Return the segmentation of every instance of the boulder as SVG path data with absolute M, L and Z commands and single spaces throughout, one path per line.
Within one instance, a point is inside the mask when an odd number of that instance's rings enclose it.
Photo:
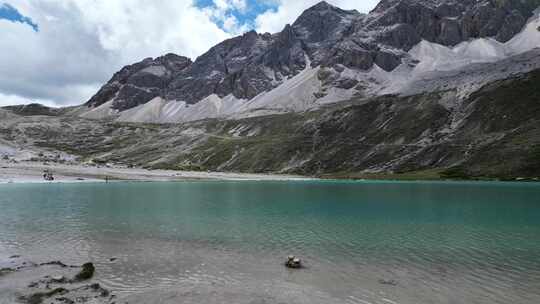
M 394 280 L 390 280 L 380 279 L 378 280 L 379 284 L 385 285 L 396 286 L 398 285 L 398 282 Z
M 302 268 L 302 263 L 300 259 L 295 257 L 296 256 L 288 256 L 288 258 L 285 264 L 285 265 L 287 268 L 296 269 Z
M 82 265 L 82 270 L 74 277 L 74 281 L 82 281 L 87 280 L 93 277 L 95 270 L 95 268 L 93 264 L 91 263 L 86 263 Z

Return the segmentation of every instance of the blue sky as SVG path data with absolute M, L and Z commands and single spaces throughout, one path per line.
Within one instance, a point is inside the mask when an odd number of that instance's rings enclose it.
M 275 11 L 278 7 L 277 2 L 267 1 L 246 1 L 245 4 L 246 5 L 245 9 L 238 9 L 232 8 L 227 10 L 226 14 L 231 15 L 235 17 L 239 24 L 245 25 L 249 28 L 252 29 L 256 27 L 255 20 L 259 15 L 269 10 Z M 194 5 L 202 9 L 218 9 L 216 1 L 212 0 L 195 0 Z M 217 19 L 219 18 L 214 18 L 214 22 L 221 28 L 224 28 L 223 24 L 223 20 Z
M 6 3 L 0 3 L 0 19 L 3 19 L 8 20 L 14 22 L 18 22 L 23 23 L 33 28 L 35 32 L 39 31 L 39 28 L 37 24 L 33 22 L 31 18 L 21 15 L 18 10 L 12 6 Z

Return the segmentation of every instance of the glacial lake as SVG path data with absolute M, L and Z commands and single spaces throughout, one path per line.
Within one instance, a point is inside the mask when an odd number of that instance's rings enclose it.
M 473 183 L 449 182 L 352 182 L 322 181 L 289 182 L 203 182 L 151 183 L 10 184 L 0 185 L 0 259 L 17 254 L 36 262 L 56 260 L 74 264 L 92 261 L 96 266 L 95 280 L 118 295 L 118 303 L 376 303 L 384 304 L 463 303 L 540 303 L 540 184 L 483 182 Z M 282 265 L 290 253 L 302 257 L 306 269 L 288 270 Z M 12 303 L 8 276 L 0 277 L 0 303 Z

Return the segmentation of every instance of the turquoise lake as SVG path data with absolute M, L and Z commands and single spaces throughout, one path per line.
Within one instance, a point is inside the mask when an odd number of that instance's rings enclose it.
M 60 260 L 69 263 L 95 262 L 97 270 L 96 280 L 130 303 L 411 303 L 540 303 L 540 183 L 390 182 L 351 182 L 317 181 L 295 182 L 206 182 L 134 183 L 12 184 L 0 185 L 0 258 L 18 254 L 37 262 Z M 288 270 L 282 264 L 291 253 L 304 259 L 306 269 Z M 0 277 L 0 303 L 11 303 L 7 279 Z

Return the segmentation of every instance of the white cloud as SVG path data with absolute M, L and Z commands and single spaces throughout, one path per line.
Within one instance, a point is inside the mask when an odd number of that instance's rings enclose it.
M 34 103 L 38 103 L 49 106 L 56 106 L 55 102 L 51 100 L 37 99 L 30 99 L 26 98 L 16 95 L 8 95 L 0 93 L 0 107 L 12 105 L 18 105 Z
M 243 11 L 247 8 L 247 4 L 245 0 L 213 0 L 214 4 L 218 9 L 225 10 L 236 10 Z
M 191 1 L 164 1 L 144 0 L 115 1 L 105 0 L 72 0 L 79 9 L 83 11 L 87 23 L 93 25 L 98 31 L 101 43 L 106 49 L 119 50 L 128 56 L 141 58 L 160 55 L 166 52 L 177 52 L 189 57 L 196 57 L 218 41 L 228 38 L 230 35 L 219 28 L 204 11 L 193 6 Z
M 231 15 L 225 17 L 222 21 L 223 23 L 223 29 L 229 33 L 231 33 L 235 35 L 238 35 L 243 33 L 249 30 L 249 28 L 247 24 L 245 24 L 241 25 L 236 17 L 235 17 Z
M 213 0 L 213 6 L 209 6 L 202 9 L 207 16 L 212 20 L 222 25 L 222 28 L 228 33 L 234 35 L 239 35 L 249 30 L 248 24 L 241 24 L 238 19 L 233 15 L 233 11 L 241 14 L 245 12 L 247 8 L 247 4 L 246 0 Z
M 0 0 L 10 4 L 39 25 L 39 32 L 24 24 L 0 20 L 0 105 L 15 103 L 41 102 L 59 105 L 71 105 L 83 103 L 122 66 L 133 63 L 147 57 L 156 57 L 171 51 L 194 59 L 217 43 L 248 30 L 248 26 L 236 18 L 231 12 L 244 12 L 258 1 L 269 1 L 278 5 L 277 10 L 265 12 L 254 21 L 259 31 L 278 32 L 287 23 L 293 22 L 303 10 L 319 0 L 214 0 L 214 6 L 204 9 L 195 7 L 192 0 Z M 329 1 L 346 9 L 355 8 L 365 11 L 373 6 L 376 1 L 344 0 Z
M 191 1 L 186 0 L 164 1 L 157 2 L 152 0 L 68 0 L 6 0 L 23 14 L 32 18 L 40 27 L 40 32 L 34 32 L 30 27 L 23 24 L 0 20 L 0 75 L 0 104 L 6 104 L 6 100 L 16 101 L 37 100 L 53 101 L 60 105 L 83 103 L 122 66 L 133 63 L 147 57 L 155 57 L 171 52 L 194 58 L 231 35 L 218 27 L 206 12 L 193 6 Z M 19 96 L 14 98 L 5 96 Z

